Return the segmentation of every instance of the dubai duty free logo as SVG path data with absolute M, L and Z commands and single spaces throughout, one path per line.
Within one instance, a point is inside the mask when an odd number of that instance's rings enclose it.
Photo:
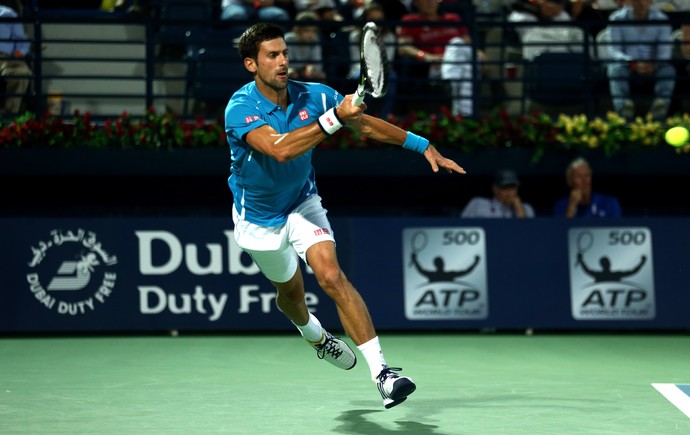
M 59 314 L 72 316 L 84 314 L 94 311 L 98 305 L 105 303 L 114 289 L 117 276 L 114 267 L 117 263 L 117 257 L 107 252 L 94 232 L 81 229 L 64 231 L 55 229 L 43 240 L 39 240 L 35 246 L 31 246 L 32 257 L 28 263 L 29 271 L 26 276 L 29 289 L 37 301 L 50 310 Z
M 655 295 L 652 250 L 652 233 L 647 227 L 611 227 L 609 228 L 571 228 L 568 235 L 569 243 L 571 305 L 573 318 L 579 320 L 649 320 L 655 318 Z

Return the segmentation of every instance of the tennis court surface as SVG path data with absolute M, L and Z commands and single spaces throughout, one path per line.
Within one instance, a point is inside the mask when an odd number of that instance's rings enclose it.
M 342 371 L 319 359 L 297 334 L 262 335 L 103 336 L 0 339 L 0 433 L 5 434 L 202 434 L 206 433 L 245 434 L 690 434 L 690 417 L 683 412 L 684 395 L 690 402 L 690 336 L 686 334 L 539 334 L 534 335 L 473 333 L 380 334 L 389 365 L 402 367 L 417 383 L 418 389 L 405 403 L 386 411 L 362 358 L 352 371 Z M 675 404 L 652 384 L 667 384 L 677 399 Z

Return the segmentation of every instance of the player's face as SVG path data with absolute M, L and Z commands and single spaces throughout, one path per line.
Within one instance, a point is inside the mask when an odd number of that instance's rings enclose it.
M 256 79 L 258 86 L 270 88 L 275 91 L 285 90 L 287 87 L 289 58 L 288 57 L 288 50 L 285 41 L 281 38 L 261 42 L 256 61 L 252 59 L 246 59 L 245 64 L 250 71 L 256 74 Z

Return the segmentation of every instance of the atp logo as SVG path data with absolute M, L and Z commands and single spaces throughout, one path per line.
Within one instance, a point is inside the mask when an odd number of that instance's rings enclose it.
M 96 310 L 99 303 L 103 304 L 110 297 L 115 286 L 117 275 L 113 267 L 117 264 L 117 257 L 108 253 L 104 248 L 94 232 L 79 229 L 75 232 L 71 231 L 52 230 L 48 239 L 37 242 L 37 246 L 31 246 L 32 257 L 28 264 L 30 271 L 25 275 L 34 298 L 48 309 L 64 315 L 80 315 Z M 48 282 L 47 287 L 42 284 Z
M 478 227 L 422 228 L 406 228 L 403 232 L 403 261 L 405 300 L 405 317 L 410 320 L 459 320 L 484 319 L 488 317 L 488 293 L 486 273 L 486 256 L 485 235 L 483 229 Z
M 652 258 L 652 234 L 648 227 L 604 227 L 588 228 L 570 228 L 568 233 L 569 243 L 571 306 L 573 318 L 579 320 L 647 320 L 654 319 L 656 314 L 654 280 Z

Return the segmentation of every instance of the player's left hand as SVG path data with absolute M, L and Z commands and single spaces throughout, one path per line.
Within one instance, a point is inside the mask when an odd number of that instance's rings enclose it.
M 457 172 L 456 173 L 464 174 L 467 172 L 454 161 L 445 157 L 439 153 L 433 145 L 429 145 L 425 151 L 424 156 L 430 164 L 433 171 L 438 173 L 439 167 L 445 169 L 449 173 Z

